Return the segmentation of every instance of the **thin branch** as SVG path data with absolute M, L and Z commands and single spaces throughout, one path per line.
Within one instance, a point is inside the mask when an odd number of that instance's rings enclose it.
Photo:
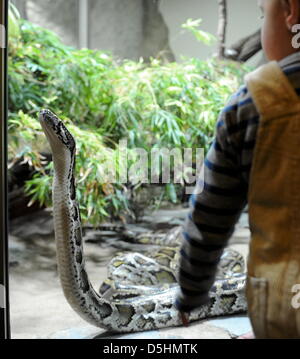
M 226 30 L 227 26 L 227 0 L 218 0 L 219 10 L 219 14 L 218 33 L 218 37 L 219 41 L 218 48 L 218 57 L 223 59 L 225 52 Z

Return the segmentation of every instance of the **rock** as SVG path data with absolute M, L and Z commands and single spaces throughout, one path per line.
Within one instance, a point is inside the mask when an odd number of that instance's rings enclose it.
M 53 220 L 50 209 L 45 209 L 35 213 L 31 213 L 21 217 L 11 220 L 10 225 L 10 234 L 23 239 L 32 239 L 38 237 L 49 237 L 49 236 L 53 237 L 54 233 L 54 227 Z

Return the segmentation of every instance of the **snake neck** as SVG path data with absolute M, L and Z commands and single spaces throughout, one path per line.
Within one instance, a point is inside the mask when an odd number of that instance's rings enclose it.
M 75 154 L 66 152 L 61 156 L 53 157 L 55 169 L 55 173 L 53 187 L 53 204 L 54 222 L 57 251 L 58 268 L 61 282 L 64 293 L 67 300 L 73 309 L 84 319 L 95 326 L 107 328 L 109 325 L 102 322 L 112 314 L 113 308 L 109 302 L 96 293 L 88 277 L 85 267 L 83 248 L 82 231 L 79 207 L 76 201 L 76 193 L 74 177 L 75 161 Z M 67 171 L 62 171 L 61 168 L 67 168 Z

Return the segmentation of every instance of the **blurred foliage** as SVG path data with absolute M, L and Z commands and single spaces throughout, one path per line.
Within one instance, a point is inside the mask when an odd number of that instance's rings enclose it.
M 20 16 L 18 11 L 16 7 L 10 2 L 9 5 L 9 11 L 8 18 L 9 30 L 10 34 L 9 34 L 11 38 L 15 38 L 16 39 L 20 38 L 20 25 L 19 27 Z
M 243 76 L 248 69 L 244 66 L 231 62 L 221 62 L 212 58 L 205 61 L 193 58 L 185 59 L 180 63 L 163 64 L 154 58 L 148 63 L 127 60 L 119 61 L 106 52 L 86 49 L 78 50 L 64 45 L 54 33 L 24 20 L 18 19 L 17 14 L 11 14 L 14 24 L 9 35 L 9 158 L 12 163 L 23 155 L 24 161 L 36 168 L 36 175 L 26 183 L 26 190 L 32 201 L 38 200 L 42 204 L 50 205 L 50 198 L 52 165 L 44 166 L 40 153 L 46 150 L 46 143 L 37 119 L 37 113 L 42 108 L 49 108 L 66 121 L 77 142 L 77 164 L 78 194 L 83 212 L 83 218 L 95 224 L 108 215 L 130 210 L 123 184 L 112 184 L 105 187 L 101 182 L 101 163 L 99 153 L 115 156 L 118 152 L 118 141 L 126 138 L 129 148 L 140 147 L 150 152 L 152 147 L 181 148 L 196 148 L 202 147 L 207 151 L 214 134 L 215 123 L 219 112 L 229 97 L 238 87 Z M 212 37 L 198 29 L 200 22 L 189 19 L 183 27 L 193 33 L 200 40 L 211 43 Z M 166 187 L 165 194 L 172 202 L 176 202 L 176 192 L 171 184 Z
M 197 41 L 201 42 L 209 46 L 215 43 L 216 42 L 216 38 L 211 34 L 199 29 L 202 19 L 198 19 L 194 20 L 190 18 L 185 22 L 185 23 L 181 25 L 182 28 L 187 30 L 191 32 L 193 34 Z

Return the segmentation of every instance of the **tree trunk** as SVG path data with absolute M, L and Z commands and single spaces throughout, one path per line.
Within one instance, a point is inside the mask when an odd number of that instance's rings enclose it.
M 141 56 L 148 62 L 152 56 L 161 59 L 165 63 L 171 62 L 175 61 L 175 57 L 171 49 L 169 42 L 169 30 L 167 25 L 160 11 L 159 6 L 159 0 L 143 0 L 143 41 L 141 49 Z
M 218 54 L 217 54 L 219 58 L 224 58 L 225 50 L 226 33 L 227 21 L 227 0 L 218 0 L 219 8 L 219 14 L 218 33 L 218 37 L 219 41 L 218 48 Z

